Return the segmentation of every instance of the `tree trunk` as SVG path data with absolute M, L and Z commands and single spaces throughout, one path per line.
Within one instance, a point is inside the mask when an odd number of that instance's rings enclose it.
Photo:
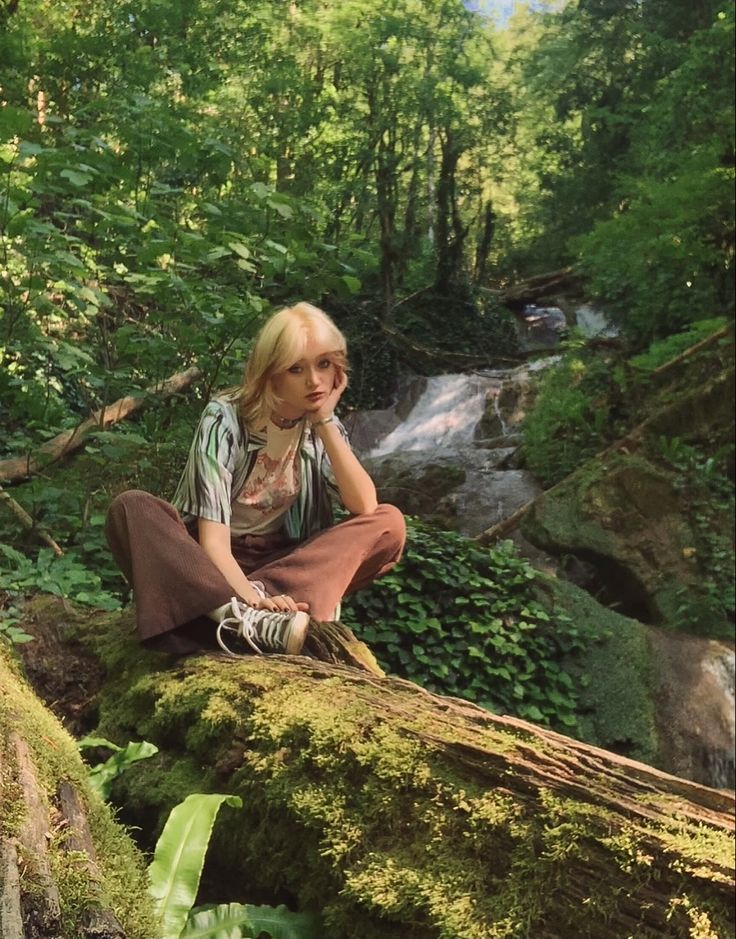
M 407 681 L 303 657 L 257 656 L 234 659 L 212 654 L 177 660 L 140 650 L 133 638 L 130 614 L 81 613 L 47 597 L 30 608 L 23 628 L 39 637 L 23 648 L 36 682 L 52 669 L 62 684 L 74 674 L 77 691 L 100 720 L 100 732 L 120 743 L 143 736 L 160 747 L 160 753 L 122 777 L 116 790 L 125 822 L 156 830 L 172 805 L 194 790 L 232 792 L 243 796 L 244 809 L 216 830 L 205 871 L 205 901 L 282 898 L 324 910 L 326 939 L 479 939 L 490 936 L 595 939 L 687 939 L 697 925 L 702 936 L 725 939 L 733 933 L 733 793 L 709 789 L 517 719 L 494 715 L 466 701 L 436 696 Z M 106 681 L 80 689 L 92 659 L 109 671 Z M 49 677 L 45 693 L 58 702 L 68 701 Z
M 493 241 L 497 216 L 493 209 L 492 201 L 488 200 L 485 204 L 483 210 L 483 231 L 476 247 L 474 266 L 473 273 L 473 278 L 476 283 L 480 283 L 484 278 L 488 259 Z
M 440 134 L 441 152 L 440 172 L 437 187 L 437 266 L 435 282 L 435 290 L 442 296 L 449 296 L 452 290 L 452 285 L 460 273 L 464 243 L 468 230 L 462 223 L 457 202 L 456 185 L 456 173 L 459 160 L 463 152 L 463 147 L 454 132 L 448 128 L 444 134 Z
M 154 927 L 141 856 L 121 828 L 114 822 L 110 811 L 89 788 L 86 772 L 73 741 L 34 695 L 11 660 L 7 647 L 0 641 L 0 863 L 0 938 L 14 939 L 151 939 Z

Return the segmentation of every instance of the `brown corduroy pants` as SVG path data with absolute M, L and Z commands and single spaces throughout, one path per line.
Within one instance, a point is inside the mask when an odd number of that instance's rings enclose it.
M 132 588 L 136 607 L 136 622 L 141 642 L 164 651 L 183 653 L 213 646 L 215 625 L 206 614 L 228 602 L 235 592 L 209 558 L 172 505 L 142 490 L 133 490 L 120 494 L 109 506 L 105 531 L 114 558 Z M 311 617 L 328 620 L 342 597 L 373 582 L 393 567 L 401 556 L 405 538 L 404 516 L 393 505 L 381 504 L 372 515 L 354 516 L 297 545 L 279 534 L 233 538 L 233 555 L 250 580 L 261 581 L 269 595 L 286 594 L 308 604 Z

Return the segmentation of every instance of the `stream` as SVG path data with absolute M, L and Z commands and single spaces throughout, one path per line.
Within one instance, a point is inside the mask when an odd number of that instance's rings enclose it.
M 352 413 L 346 423 L 355 450 L 375 480 L 382 499 L 394 502 L 405 512 L 431 519 L 472 538 L 511 515 L 541 492 L 541 488 L 529 472 L 515 465 L 514 456 L 521 440 L 521 425 L 533 398 L 535 376 L 558 359 L 550 355 L 517 367 L 481 370 L 468 374 L 450 374 L 406 380 L 393 408 Z M 641 625 L 647 635 L 653 663 L 652 704 L 659 723 L 662 769 L 716 788 L 734 788 L 734 649 L 728 644 L 694 636 L 688 636 L 671 629 Z M 533 311 L 526 326 L 531 346 L 554 348 L 552 332 L 560 334 L 560 317 L 545 322 Z M 578 327 L 589 335 L 610 336 L 616 333 L 595 310 L 585 306 L 579 310 Z M 522 540 L 523 549 L 537 566 L 549 571 L 554 562 Z

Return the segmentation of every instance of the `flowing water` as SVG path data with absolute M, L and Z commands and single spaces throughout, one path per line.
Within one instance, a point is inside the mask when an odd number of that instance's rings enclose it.
M 383 438 L 369 453 L 370 458 L 381 457 L 396 451 L 425 451 L 430 452 L 439 448 L 449 449 L 472 445 L 475 430 L 484 413 L 487 393 L 492 386 L 490 379 L 482 375 L 470 375 L 458 374 L 437 376 L 427 379 L 425 390 L 405 421 Z
M 406 415 L 402 421 L 387 420 L 385 412 L 373 413 L 376 426 L 386 420 L 389 428 L 377 436 L 364 433 L 363 459 L 380 487 L 390 486 L 392 480 L 409 475 L 419 480 L 428 469 L 464 474 L 464 481 L 438 496 L 437 514 L 452 518 L 453 525 L 462 533 L 473 537 L 506 517 L 539 494 L 539 486 L 527 471 L 506 465 L 519 443 L 519 429 L 529 397 L 532 373 L 552 363 L 552 358 L 511 369 L 491 369 L 470 374 L 441 375 L 419 380 L 421 385 L 407 388 L 405 400 L 398 403 L 396 411 Z
M 393 410 L 359 414 L 350 431 L 363 445 L 355 446 L 380 489 L 398 479 L 415 479 L 420 489 L 427 469 L 463 471 L 465 481 L 437 495 L 428 515 L 444 514 L 462 534 L 473 537 L 507 517 L 536 496 L 541 489 L 527 471 L 513 467 L 513 454 L 520 440 L 520 426 L 533 394 L 532 373 L 548 366 L 555 359 L 544 359 L 513 369 L 493 369 L 469 375 L 447 375 L 415 380 Z M 672 698 L 671 712 L 660 732 L 672 736 L 664 745 L 675 749 L 669 770 L 712 786 L 729 787 L 734 785 L 733 738 L 734 650 L 710 651 L 711 640 L 691 638 L 686 661 L 704 660 L 697 673 L 704 678 L 684 680 L 677 667 L 671 668 Z M 660 628 L 663 661 L 677 658 L 669 646 L 677 641 L 678 636 Z M 584 327 L 594 335 L 612 335 L 593 310 Z M 665 713 L 667 706 L 665 695 L 656 705 Z M 409 509 L 396 500 L 404 510 L 423 515 L 422 510 Z

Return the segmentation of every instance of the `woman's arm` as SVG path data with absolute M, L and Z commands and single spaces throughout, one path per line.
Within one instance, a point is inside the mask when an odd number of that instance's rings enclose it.
M 279 611 L 304 610 L 308 608 L 306 604 L 294 601 L 291 597 L 263 598 L 250 582 L 232 554 L 230 529 L 228 525 L 199 517 L 198 522 L 198 539 L 201 547 L 232 588 L 235 594 L 247 604 L 258 609 Z
M 345 440 L 337 425 L 331 422 L 325 423 L 315 422 L 314 430 L 323 444 L 331 466 L 343 505 L 352 515 L 373 514 L 377 506 L 377 497 L 374 483 Z
M 230 529 L 228 525 L 207 519 L 198 518 L 198 531 L 199 543 L 208 557 L 218 569 L 237 595 L 249 605 L 257 606 L 261 598 L 258 592 L 252 585 L 232 555 Z

